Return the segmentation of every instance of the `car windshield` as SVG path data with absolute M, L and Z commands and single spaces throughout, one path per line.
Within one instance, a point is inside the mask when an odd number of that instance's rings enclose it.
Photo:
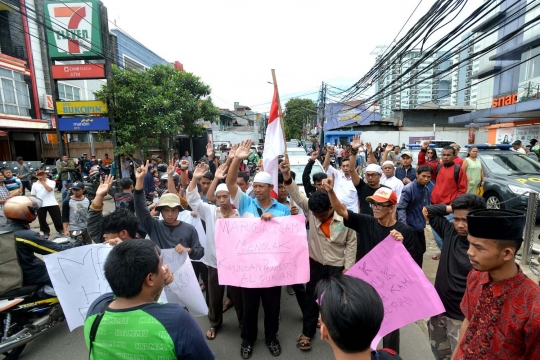
M 291 165 L 290 167 L 292 171 L 294 171 L 296 179 L 295 180 L 298 185 L 303 185 L 302 182 L 302 175 L 306 165 Z M 310 178 L 311 180 L 313 175 L 320 172 L 324 172 L 322 166 L 317 163 L 313 165 L 312 170 L 310 174 Z
M 307 156 L 306 152 L 303 149 L 299 148 L 298 150 L 294 149 L 294 150 L 291 149 L 287 149 L 288 156 L 292 157 L 293 156 Z
M 525 155 L 519 155 L 511 153 L 506 153 L 503 152 L 495 154 L 479 154 L 480 159 L 481 159 L 486 167 L 493 173 L 499 175 L 513 175 L 536 174 L 540 174 L 540 163 L 532 160 Z

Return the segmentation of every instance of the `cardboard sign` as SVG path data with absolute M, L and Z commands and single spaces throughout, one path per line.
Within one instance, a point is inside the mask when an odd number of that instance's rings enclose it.
M 257 218 L 218 219 L 216 226 L 216 250 L 219 281 L 220 285 L 230 285 L 251 288 L 263 288 L 304 283 L 309 282 L 309 257 L 304 215 L 276 217 L 267 222 Z

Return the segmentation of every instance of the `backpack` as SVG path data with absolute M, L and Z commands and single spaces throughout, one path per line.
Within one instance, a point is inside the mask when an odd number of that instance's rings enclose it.
M 454 178 L 457 185 L 459 181 L 459 175 L 461 167 L 460 165 L 456 164 L 455 163 L 454 172 Z M 443 165 L 444 164 L 438 164 L 436 168 L 436 175 L 438 175 L 439 171 Z

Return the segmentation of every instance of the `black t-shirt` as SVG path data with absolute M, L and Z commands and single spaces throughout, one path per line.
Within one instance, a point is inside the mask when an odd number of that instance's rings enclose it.
M 430 226 L 443 238 L 443 245 L 442 249 L 435 281 L 435 288 L 445 308 L 447 315 L 451 318 L 458 320 L 464 320 L 464 316 L 460 308 L 460 304 L 466 290 L 467 280 L 467 276 L 472 268 L 467 253 L 469 246 L 468 238 L 459 235 L 452 224 L 445 218 L 446 212 L 446 205 L 433 205 L 427 207 Z
M 360 213 L 363 214 L 373 216 L 373 212 L 369 204 L 366 200 L 367 197 L 371 196 L 381 187 L 388 187 L 380 184 L 378 188 L 373 188 L 369 186 L 366 182 L 360 179 L 359 185 L 355 186 L 358 195 L 360 207 Z
M 412 228 L 405 224 L 398 221 L 393 225 L 389 227 L 385 227 L 379 224 L 378 220 L 369 215 L 357 214 L 349 210 L 348 213 L 348 220 L 344 220 L 344 225 L 356 231 L 357 231 L 357 246 L 356 261 L 360 260 L 363 257 L 390 234 L 391 230 L 396 230 L 402 234 L 404 238 L 404 245 L 411 256 L 419 253 L 420 251 L 416 234 Z
M 123 193 L 118 193 L 114 195 L 115 208 L 116 210 L 121 209 L 127 209 L 131 211 L 133 213 L 135 213 L 135 211 L 133 199 L 133 195 L 131 193 L 121 192 Z

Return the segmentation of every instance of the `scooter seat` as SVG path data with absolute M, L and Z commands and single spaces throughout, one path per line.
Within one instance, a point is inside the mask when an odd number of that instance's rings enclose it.
M 19 297 L 23 297 L 31 294 L 36 291 L 40 288 L 40 285 L 29 285 L 1 294 L 0 295 L 0 300 L 7 299 L 11 299 Z

